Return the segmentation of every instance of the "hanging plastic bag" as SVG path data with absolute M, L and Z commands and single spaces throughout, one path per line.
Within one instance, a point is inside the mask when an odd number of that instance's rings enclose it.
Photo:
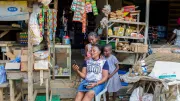
M 38 7 L 39 6 L 34 4 L 33 7 L 33 12 L 30 17 L 29 24 L 29 31 L 31 32 L 29 32 L 31 35 L 30 39 L 32 44 L 35 45 L 39 45 L 43 39 L 42 35 L 41 37 L 40 28 L 39 27 L 37 17 L 38 19 L 38 12 L 39 14 L 41 9 Z
M 0 84 L 2 84 L 6 82 L 6 73 L 5 69 L 3 65 L 1 65 L 0 68 Z
M 37 0 L 43 4 L 43 5 L 48 6 L 52 0 Z

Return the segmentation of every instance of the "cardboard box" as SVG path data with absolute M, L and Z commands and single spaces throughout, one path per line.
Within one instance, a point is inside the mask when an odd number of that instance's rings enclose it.
M 22 50 L 21 56 L 22 55 L 28 55 L 28 50 Z
M 28 62 L 21 62 L 21 71 L 23 72 L 27 72 L 28 70 Z
M 35 61 L 34 65 L 34 69 L 37 70 L 48 70 L 49 68 L 49 61 L 45 60 L 41 60 L 39 61 Z
M 28 60 L 28 55 L 21 55 L 21 62 L 27 62 Z
M 14 69 L 12 70 L 16 69 L 20 69 L 20 63 L 7 63 L 6 62 L 5 69 Z
M 13 54 L 16 56 L 21 55 L 21 50 L 15 50 L 17 49 L 13 50 Z

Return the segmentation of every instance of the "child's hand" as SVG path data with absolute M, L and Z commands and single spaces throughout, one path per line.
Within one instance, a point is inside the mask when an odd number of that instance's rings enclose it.
M 114 75 L 109 75 L 108 78 L 109 79 Z
M 73 67 L 74 71 L 78 71 L 79 69 L 78 65 L 73 64 L 75 65 L 71 66 Z

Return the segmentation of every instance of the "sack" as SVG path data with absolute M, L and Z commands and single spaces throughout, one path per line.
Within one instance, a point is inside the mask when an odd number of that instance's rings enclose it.
M 132 93 L 129 101 L 141 101 L 143 93 L 143 88 L 141 87 L 139 87 L 135 89 Z
M 178 83 L 177 85 L 177 96 L 175 101 L 180 101 L 180 97 Z
M 153 95 L 151 94 L 146 94 L 142 97 L 142 101 L 153 101 Z
M 0 68 L 0 84 L 2 84 L 6 82 L 6 73 L 5 69 L 3 65 L 1 65 Z
M 43 37 L 41 35 L 39 26 L 37 18 L 38 18 L 38 14 L 40 11 L 40 10 L 39 6 L 34 4 L 33 7 L 33 12 L 30 17 L 29 24 L 29 31 L 31 35 L 31 38 L 30 38 L 33 45 L 39 45 L 43 39 Z

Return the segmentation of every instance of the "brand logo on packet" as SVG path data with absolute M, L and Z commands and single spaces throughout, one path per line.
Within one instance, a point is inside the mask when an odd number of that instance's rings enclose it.
M 10 7 L 9 6 L 8 11 L 13 12 L 15 12 L 19 9 L 15 7 Z

